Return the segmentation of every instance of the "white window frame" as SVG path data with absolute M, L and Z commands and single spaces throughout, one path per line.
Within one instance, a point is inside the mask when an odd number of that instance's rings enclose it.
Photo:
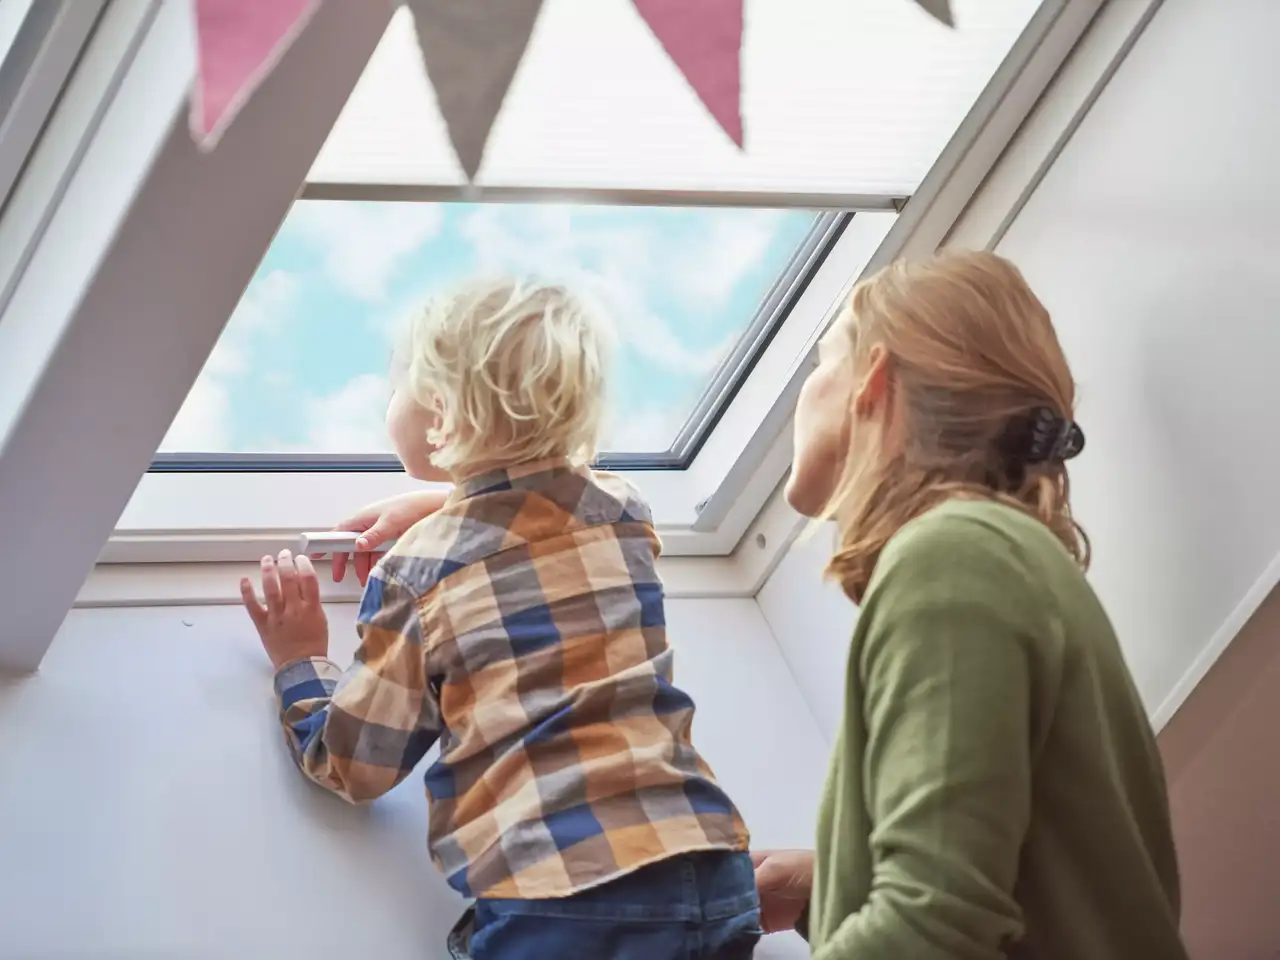
M 381 3 L 323 3 L 212 153 L 201 153 L 189 136 L 187 95 L 194 74 L 195 54 L 191 4 L 158 0 L 109 0 L 0 217 L 0 252 L 22 247 L 0 305 L 0 513 L 9 563 L 0 579 L 0 670 L 34 670 L 70 607 L 209 353 L 391 18 L 392 6 Z M 15 217 L 13 211 L 27 209 L 39 216 Z
M 114 84 L 108 79 L 96 96 L 85 90 L 61 107 L 65 111 L 82 113 L 73 124 L 64 123 L 48 137 L 58 142 L 43 145 L 39 161 L 26 176 L 28 184 L 16 197 L 12 194 L 48 119 L 99 20 L 106 0 L 47 0 L 27 7 L 0 68 L 0 197 L 3 214 L 0 249 L 0 310 L 12 292 L 12 284 L 65 184 L 65 178 L 96 112 Z M 99 44 L 97 56 L 118 58 L 124 53 L 105 41 Z M 121 26 L 113 21 L 112 28 L 119 32 Z
M 19 531 L 6 547 L 24 559 L 16 575 L 0 579 L 0 602 L 24 612 L 0 625 L 0 668 L 33 669 L 73 600 L 85 605 L 235 602 L 235 581 L 265 549 L 294 545 L 298 534 L 406 481 L 394 474 L 376 475 L 382 489 L 361 485 L 360 475 L 150 474 L 137 483 L 283 216 L 321 141 L 391 15 L 381 4 L 326 4 L 213 154 L 200 156 L 186 137 L 183 95 L 192 64 L 176 4 L 110 0 L 85 62 L 112 19 L 149 10 L 154 22 L 139 26 L 137 48 L 124 60 L 121 81 L 61 192 L 67 201 L 49 216 L 0 316 L 0 524 Z M 856 276 L 898 255 L 916 255 L 939 248 L 1026 118 L 1046 115 L 1042 94 L 1101 7 L 1108 23 L 1125 16 L 1114 9 L 1153 8 L 1158 0 L 1106 5 L 1100 0 L 1048 0 L 925 181 L 869 256 L 851 240 L 846 260 L 832 253 L 793 314 L 804 325 L 780 331 L 724 415 L 689 471 L 678 479 L 649 472 L 638 478 L 661 512 L 668 483 L 703 475 L 708 485 L 686 491 L 662 533 L 669 549 L 662 566 L 671 594 L 681 596 L 752 596 L 797 531 L 797 520 L 776 494 L 790 462 L 790 417 L 813 343 Z M 191 213 L 163 205 L 202 183 L 217 189 L 219 230 L 210 236 L 180 229 Z M 1050 127 L 1048 138 L 1059 144 L 1107 75 L 1084 68 L 1063 97 L 1080 101 L 1062 129 Z M 35 341 L 23 358 L 29 374 L 7 383 L 6 327 L 10 344 Z M 64 207 L 95 196 L 107 229 L 96 234 L 81 204 L 72 216 Z M 359 589 L 351 582 L 324 586 L 328 599 L 353 600 Z M 136 281 L 158 264 L 172 275 L 144 289 Z M 1024 169 L 1016 205 L 1039 174 Z M 270 121 L 282 111 L 292 118 L 286 134 Z M 60 106 L 38 149 L 54 134 L 64 109 Z M 37 304 L 46 314 L 39 325 L 23 313 Z M 196 194 L 191 203 L 215 206 Z
M 850 197 L 847 202 L 860 207 L 817 270 L 685 470 L 617 470 L 642 488 L 651 502 L 668 557 L 726 557 L 732 554 L 787 467 L 788 456 L 773 443 L 788 424 L 789 412 L 813 347 L 844 293 L 870 266 L 892 258 L 909 234 L 894 230 L 901 197 Z M 324 528 L 365 503 L 421 487 L 403 474 L 382 471 L 211 473 L 175 471 L 144 475 L 101 559 L 106 562 L 250 560 L 279 545 L 295 542 L 299 532 Z M 936 181 L 973 150 L 987 124 L 1019 90 L 1027 67 L 1071 6 L 1096 7 L 1095 0 L 1051 0 L 1040 9 L 930 176 Z M 761 196 L 733 196 L 735 204 L 796 206 L 796 197 Z M 713 197 L 675 195 L 659 197 L 656 202 L 716 202 Z M 926 199 L 931 189 L 927 182 L 920 191 Z

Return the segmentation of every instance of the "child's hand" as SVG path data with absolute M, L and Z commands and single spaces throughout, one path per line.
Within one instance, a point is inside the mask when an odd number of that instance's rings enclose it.
M 327 656 L 328 648 L 327 620 L 320 601 L 318 579 L 310 560 L 302 555 L 294 559 L 289 550 L 283 550 L 277 559 L 267 555 L 261 562 L 262 588 L 266 603 L 265 608 L 256 598 L 250 579 L 242 578 L 240 585 L 242 600 L 261 638 L 264 647 L 276 670 L 296 660 Z
M 445 492 L 429 490 L 394 497 L 368 505 L 349 518 L 335 526 L 334 530 L 360 533 L 353 564 L 359 582 L 364 585 L 375 562 L 377 547 L 404 534 L 413 525 L 441 508 L 447 496 Z M 332 558 L 332 575 L 334 582 L 341 582 L 345 576 L 350 555 L 336 552 Z M 316 560 L 324 555 L 313 555 Z

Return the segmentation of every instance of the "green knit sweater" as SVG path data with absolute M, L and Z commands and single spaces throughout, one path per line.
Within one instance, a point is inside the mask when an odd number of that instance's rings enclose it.
M 819 960 L 1186 960 L 1179 936 L 1178 876 L 1163 772 L 1153 733 L 1104 610 L 1066 550 L 1043 525 L 1009 507 L 987 502 L 950 501 L 907 525 L 891 540 L 878 564 L 858 617 L 848 663 L 845 713 L 821 806 L 809 938 Z

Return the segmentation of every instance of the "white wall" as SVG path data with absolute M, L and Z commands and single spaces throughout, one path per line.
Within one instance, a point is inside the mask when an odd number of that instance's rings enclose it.
M 1021 267 L 1050 310 L 1080 386 L 1079 419 L 1087 435 L 1087 450 L 1072 466 L 1074 501 L 1096 549 L 1091 579 L 1111 614 L 1148 708 L 1162 721 L 1275 583 L 1280 545 L 1280 446 L 1274 442 L 1276 365 L 1280 360 L 1280 112 L 1265 105 L 1280 81 L 1274 38 L 1280 35 L 1280 4 L 1255 0 L 1174 0 L 1164 3 L 997 248 Z M 759 594 L 762 608 L 823 729 L 830 730 L 842 690 L 830 649 L 846 642 L 853 615 L 833 588 L 818 584 L 822 546 L 812 542 L 793 549 Z
M 292 766 L 275 724 L 268 666 L 243 613 L 234 607 L 73 610 L 37 675 L 0 684 L 0 957 L 357 957 L 402 958 L 444 957 L 443 938 L 462 908 L 428 861 L 422 781 L 416 775 L 368 808 L 353 808 L 307 784 Z M 787 671 L 752 600 L 670 601 L 668 612 L 679 677 L 700 703 L 695 736 L 764 847 L 809 844 L 827 748 Z M 335 655 L 350 655 L 353 605 L 331 609 Z M 808 955 L 797 938 L 777 938 L 758 955 L 777 958 Z
M 798 541 L 783 558 L 756 598 L 794 679 L 828 742 L 833 742 L 843 706 L 848 649 L 857 609 L 837 585 L 823 580 L 822 573 L 832 553 L 834 528 L 826 528 Z
M 1162 7 L 1000 244 L 999 251 L 1018 263 L 1050 309 L 1080 385 L 1079 417 L 1089 444 L 1073 473 L 1076 505 L 1097 549 L 1093 580 L 1116 625 L 1147 704 L 1154 711 L 1167 701 L 1216 635 L 1228 641 L 1253 608 L 1232 616 L 1261 579 L 1250 603 L 1260 603 L 1277 577 L 1269 568 L 1280 552 L 1280 498 L 1273 494 L 1280 471 L 1280 446 L 1274 442 L 1276 366 L 1280 358 L 1280 112 L 1267 104 L 1280 83 L 1274 40 L 1280 33 L 1280 4 L 1250 0 L 1177 0 Z

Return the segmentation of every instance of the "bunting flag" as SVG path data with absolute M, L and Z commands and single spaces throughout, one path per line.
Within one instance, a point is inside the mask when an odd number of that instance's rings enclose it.
M 743 30 L 743 0 L 633 0 L 634 6 L 715 120 L 737 146 L 744 147 L 744 136 L 741 109 L 741 53 Z
M 541 6 L 541 0 L 405 0 L 412 11 L 425 68 L 431 82 L 455 152 L 468 179 L 473 180 L 481 164 L 488 136 L 528 43 Z
M 468 180 L 474 179 L 481 165 L 488 137 L 527 47 L 543 0 L 402 0 L 411 8 L 424 65 L 459 162 Z M 190 110 L 191 133 L 201 149 L 209 150 L 311 18 L 322 0 L 194 0 L 198 63 Z M 632 0 L 635 8 L 717 123 L 740 149 L 745 144 L 741 100 L 741 60 L 744 0 Z M 910 0 L 934 19 L 954 29 L 955 21 L 950 0 Z
M 193 138 L 202 150 L 212 150 L 228 125 L 314 14 L 321 0 L 194 0 L 197 47 L 197 74 L 191 99 L 190 122 Z
M 955 28 L 955 21 L 950 0 L 913 0 L 917 5 L 939 22 L 949 27 Z

